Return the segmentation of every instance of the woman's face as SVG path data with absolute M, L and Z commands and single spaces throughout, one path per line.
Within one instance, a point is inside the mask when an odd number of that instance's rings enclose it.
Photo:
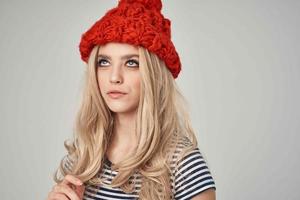
M 102 46 L 99 50 L 96 64 L 97 70 L 97 74 L 100 91 L 110 110 L 117 113 L 126 113 L 135 111 L 138 107 L 140 94 L 140 82 L 139 59 L 139 55 L 138 48 L 129 44 L 123 43 L 108 43 Z M 112 92 L 115 90 L 122 93 Z

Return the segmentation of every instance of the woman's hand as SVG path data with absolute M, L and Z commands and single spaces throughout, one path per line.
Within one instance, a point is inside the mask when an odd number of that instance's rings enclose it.
M 66 175 L 61 183 L 54 185 L 51 192 L 49 192 L 47 199 L 48 200 L 82 200 L 85 188 L 82 182 L 77 178 L 71 175 Z

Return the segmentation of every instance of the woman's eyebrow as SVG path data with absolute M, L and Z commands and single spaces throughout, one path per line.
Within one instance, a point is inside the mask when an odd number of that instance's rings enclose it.
M 122 60 L 134 57 L 139 57 L 139 55 L 137 54 L 128 54 L 121 57 L 121 59 L 124 59 Z M 111 57 L 107 55 L 103 54 L 99 54 L 98 57 L 99 58 L 100 57 L 108 59 L 111 59 Z

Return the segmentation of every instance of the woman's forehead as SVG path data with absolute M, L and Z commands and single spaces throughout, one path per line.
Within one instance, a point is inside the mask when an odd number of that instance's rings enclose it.
M 111 42 L 101 46 L 98 54 L 115 55 L 135 54 L 139 54 L 138 47 L 130 44 L 124 43 L 119 43 Z

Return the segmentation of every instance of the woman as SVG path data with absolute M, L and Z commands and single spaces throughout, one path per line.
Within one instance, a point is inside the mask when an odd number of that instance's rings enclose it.
M 59 168 L 54 175 L 55 185 L 48 196 L 48 200 L 55 199 L 63 200 L 72 199 L 177 199 L 214 200 L 216 187 L 206 163 L 199 150 L 197 141 L 186 110 L 184 98 L 176 86 L 175 80 L 181 69 L 180 59 L 171 40 L 170 27 L 170 21 L 160 13 L 162 6 L 160 0 L 121 0 L 116 8 L 110 10 L 87 31 L 81 38 L 80 47 L 81 58 L 87 63 L 86 80 L 82 98 L 82 103 L 77 116 L 74 139 L 69 144 L 65 141 L 65 146 L 69 154 L 62 160 Z

